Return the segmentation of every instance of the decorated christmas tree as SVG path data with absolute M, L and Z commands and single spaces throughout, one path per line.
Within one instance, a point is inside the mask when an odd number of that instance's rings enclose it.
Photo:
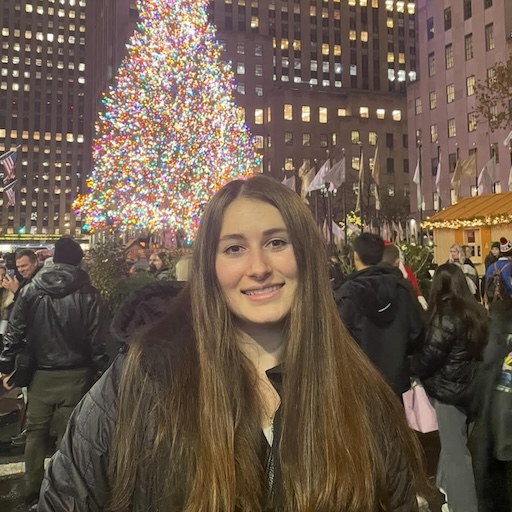
M 127 55 L 118 71 L 117 84 L 104 98 L 104 110 L 100 114 L 93 150 L 94 167 L 87 183 L 88 193 L 78 197 L 74 205 L 92 229 L 115 228 L 180 231 L 191 237 L 195 231 L 204 206 L 212 195 L 228 181 L 254 173 L 258 160 L 252 139 L 233 100 L 234 81 L 230 68 L 220 60 L 220 46 L 216 41 L 213 27 L 208 23 L 206 11 L 207 0 L 139 0 L 140 23 L 128 47 Z

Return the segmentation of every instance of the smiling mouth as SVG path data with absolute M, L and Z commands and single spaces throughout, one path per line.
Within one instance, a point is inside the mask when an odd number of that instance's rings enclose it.
M 262 288 L 258 289 L 248 290 L 243 290 L 242 293 L 246 295 L 253 296 L 263 295 L 266 294 L 271 293 L 278 290 L 284 286 L 284 284 L 277 284 L 279 285 L 275 285 Z

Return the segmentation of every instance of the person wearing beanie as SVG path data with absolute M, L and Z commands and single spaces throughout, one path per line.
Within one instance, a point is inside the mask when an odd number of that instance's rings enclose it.
M 512 241 L 504 237 L 499 239 L 500 250 L 500 254 L 498 259 L 487 268 L 485 276 L 486 284 L 493 278 L 493 276 L 499 275 L 501 282 L 505 288 L 504 292 L 508 293 L 509 296 L 512 296 Z M 491 301 L 490 293 L 486 291 L 487 298 Z
M 84 255 L 82 248 L 76 241 L 69 237 L 61 237 L 55 244 L 53 259 L 54 264 L 61 263 L 76 266 L 80 265 Z
M 0 358 L 0 370 L 4 388 L 28 386 L 25 457 L 25 501 L 30 507 L 36 503 L 43 477 L 47 436 L 53 423 L 59 441 L 64 434 L 67 422 L 74 408 L 89 389 L 93 382 L 106 369 L 108 361 L 101 323 L 99 292 L 91 285 L 87 273 L 78 267 L 83 257 L 83 252 L 79 244 L 70 237 L 63 237 L 56 242 L 52 265 L 45 265 L 37 273 L 21 290 L 12 310 Z M 16 357 L 24 353 L 32 353 L 31 367 L 21 373 Z M 30 347 L 38 347 L 31 351 Z
M 485 264 L 485 271 L 492 264 L 498 260 L 500 253 L 500 242 L 498 241 L 493 241 L 491 244 L 490 251 L 488 255 L 486 256 L 484 264 Z

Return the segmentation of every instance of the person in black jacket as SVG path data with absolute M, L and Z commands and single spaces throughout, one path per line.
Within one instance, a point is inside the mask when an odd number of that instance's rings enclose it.
M 408 355 L 421 346 L 425 334 L 421 308 L 410 285 L 398 269 L 390 265 L 378 265 L 382 260 L 385 244 L 382 238 L 376 234 L 364 233 L 354 240 L 354 263 L 357 271 L 352 273 L 338 291 L 337 300 L 341 317 L 352 336 L 386 380 L 393 390 L 399 397 L 410 388 L 410 376 Z
M 477 382 L 478 396 L 478 415 L 470 442 L 473 459 L 476 486 L 479 503 L 479 512 L 512 511 L 512 458 L 509 453 L 512 442 L 512 430 L 510 426 L 512 387 L 510 380 L 510 370 L 503 372 L 505 360 L 510 358 L 512 350 L 512 296 L 504 292 L 502 300 L 493 301 L 489 306 L 490 319 L 488 344 L 485 348 Z M 507 453 L 502 453 L 504 447 Z
M 479 368 L 483 350 L 487 341 L 488 321 L 485 308 L 476 301 L 469 288 L 464 274 L 457 264 L 447 263 L 438 267 L 433 278 L 427 313 L 429 324 L 427 340 L 421 353 L 413 356 L 411 367 L 413 374 L 419 377 L 428 395 L 434 399 L 438 421 L 441 450 L 437 474 L 437 485 L 445 493 L 450 512 L 478 512 L 478 503 L 470 454 L 467 445 L 472 413 L 472 405 L 476 392 L 473 385 Z
M 49 465 L 39 501 L 39 512 L 157 511 L 291 511 L 295 512 L 356 510 L 398 512 L 417 512 L 415 490 L 422 477 L 417 441 L 396 398 L 347 333 L 338 316 L 329 281 L 325 244 L 310 212 L 297 194 L 273 179 L 257 175 L 245 181 L 237 180 L 222 187 L 205 208 L 194 245 L 189 284 L 169 307 L 169 312 L 162 320 L 138 332 L 128 346 L 75 410 L 60 448 Z
M 30 504 L 37 500 L 42 479 L 47 436 L 53 418 L 59 442 L 64 433 L 68 419 L 73 409 L 90 387 L 92 380 L 106 369 L 107 360 L 104 341 L 101 330 L 99 294 L 92 286 L 86 273 L 78 267 L 83 255 L 80 245 L 70 238 L 64 237 L 55 243 L 54 265 L 44 266 L 21 290 L 11 313 L 0 359 L 0 371 L 3 375 L 3 386 L 10 389 L 12 380 L 16 385 L 15 359 L 26 347 L 32 355 L 35 371 L 28 387 L 27 437 L 25 451 L 26 477 L 26 502 Z

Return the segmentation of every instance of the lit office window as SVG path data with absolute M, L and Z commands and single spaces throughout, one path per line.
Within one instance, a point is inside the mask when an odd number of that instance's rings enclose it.
M 435 144 L 438 140 L 438 133 L 437 126 L 436 124 L 432 124 L 430 127 L 431 142 Z
M 311 120 L 311 110 L 310 106 L 302 106 L 302 121 L 305 122 L 310 122 Z
M 319 107 L 319 123 L 320 123 L 324 124 L 328 122 L 327 107 Z
M 384 119 L 385 117 L 385 109 L 377 109 L 376 112 L 376 117 L 379 119 Z
M 436 109 L 437 105 L 437 96 L 436 91 L 431 91 L 429 95 L 429 98 L 430 110 Z
M 476 76 L 472 75 L 466 78 L 466 88 L 467 96 L 471 96 L 475 94 L 475 77 Z
M 393 110 L 392 113 L 392 119 L 395 121 L 401 121 L 402 117 L 402 115 L 401 110 Z
M 289 121 L 293 120 L 293 106 L 290 104 L 285 104 L 284 107 L 284 120 L 288 120 Z
M 255 124 L 258 125 L 262 125 L 263 123 L 263 109 L 259 108 L 255 109 Z
M 369 116 L 369 108 L 365 106 L 361 106 L 359 110 L 360 117 L 364 118 L 368 118 Z

